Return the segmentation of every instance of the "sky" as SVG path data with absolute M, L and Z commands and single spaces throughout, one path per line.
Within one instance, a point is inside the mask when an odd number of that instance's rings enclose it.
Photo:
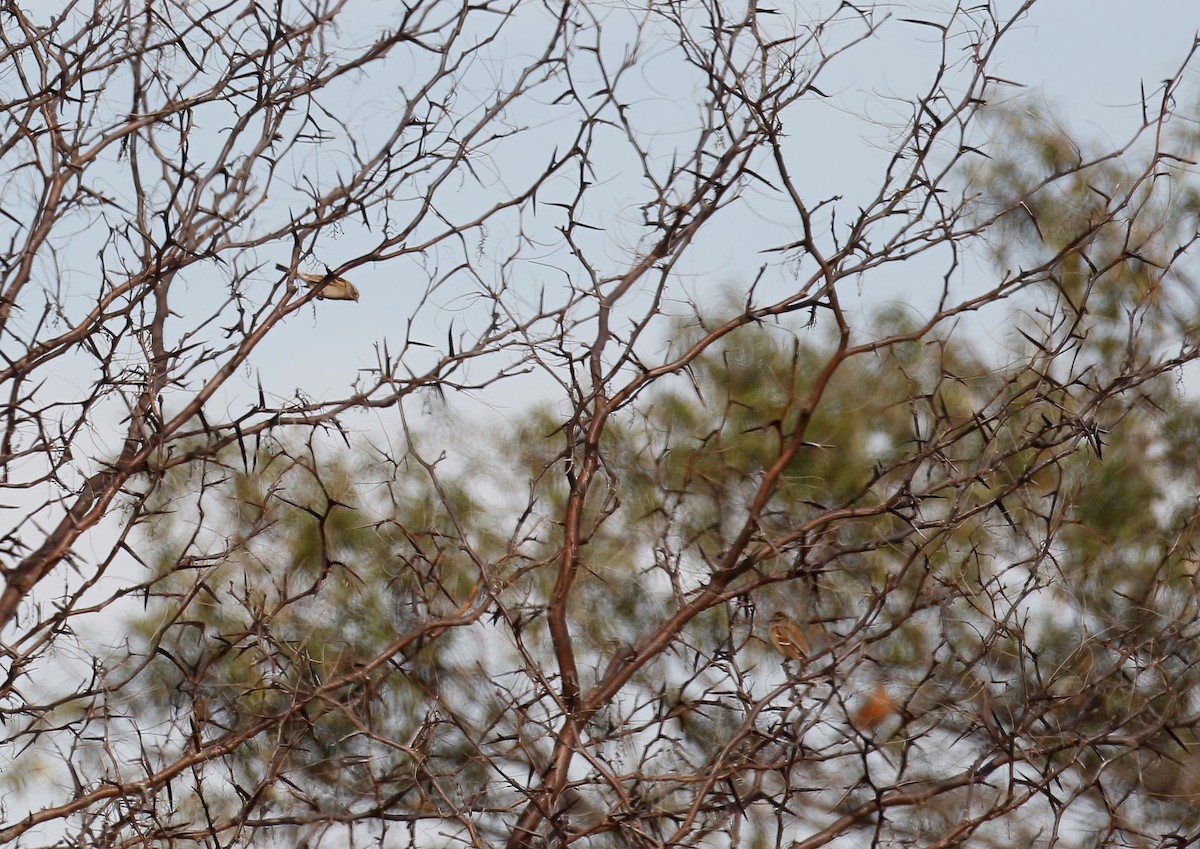
M 1114 0 L 1041 2 L 1011 31 L 994 66 L 998 75 L 1027 86 L 1018 93 L 1041 118 L 1110 145 L 1125 144 L 1141 121 L 1141 91 L 1154 92 L 1165 77 L 1174 73 L 1192 45 L 1200 15 L 1193 4 L 1176 0 L 1151 0 L 1136 4 Z M 805 165 L 804 188 L 815 198 L 844 195 L 843 206 L 852 209 L 856 190 L 868 194 L 874 185 L 871 163 L 878 161 L 887 134 L 879 122 L 903 119 L 908 100 L 923 90 L 941 57 L 935 31 L 899 20 L 903 18 L 937 18 L 943 2 L 891 4 L 893 19 L 870 41 L 833 63 L 820 82 L 829 99 L 796 110 L 800 126 L 787 128 Z M 357 369 L 374 365 L 374 343 L 399 335 L 418 293 L 428 281 L 427 270 L 402 261 L 359 268 L 354 278 L 364 296 L 359 304 L 325 304 L 280 331 L 254 363 L 268 385 L 284 386 L 302 375 L 312 395 L 340 391 Z M 794 237 L 795 230 L 778 219 L 765 192 L 753 201 L 728 210 L 680 269 L 681 289 L 699 297 L 750 278 L 763 261 L 764 233 L 777 232 L 780 244 Z M 890 281 L 858 292 L 864 311 L 887 302 L 919 304 L 940 265 L 917 262 L 896 271 Z M 688 120 L 687 81 L 665 75 L 644 75 L 647 103 L 664 122 Z M 438 344 L 453 327 L 463 327 L 461 294 L 446 293 L 438 313 L 425 316 L 422 326 Z M 612 190 L 606 210 L 591 205 L 592 219 L 606 223 L 637 217 L 623 207 L 633 196 L 610 171 Z M 338 263 L 370 240 L 368 234 L 347 231 L 328 241 L 329 263 Z M 625 262 L 631 247 L 615 227 L 598 237 L 616 269 Z M 557 141 L 548 127 L 539 152 L 536 139 L 521 153 L 540 163 Z M 505 233 L 497 226 L 477 248 L 482 252 L 501 254 Z M 520 165 L 498 157 L 493 166 L 498 178 L 509 184 Z M 332 355 L 327 344 L 311 344 L 315 338 L 353 341 Z M 777 4 L 802 20 L 805 9 L 826 4 Z M 530 286 L 556 286 L 561 280 L 550 270 Z M 505 399 L 490 403 L 521 405 L 524 395 L 506 390 Z M 386 85 L 376 95 L 386 104 Z M 1194 78 L 1187 95 L 1195 98 Z M 522 271 L 536 276 L 536 265 Z M 788 281 L 780 269 L 780 286 Z
M 569 200 L 576 184 L 568 173 L 548 183 L 537 212 L 519 221 L 544 243 L 544 256 L 526 249 L 526 259 L 502 269 L 499 262 L 517 243 L 514 218 L 499 218 L 446 251 L 364 265 L 350 275 L 363 295 L 360 303 L 315 302 L 276 329 L 208 407 L 209 420 L 237 416 L 257 399 L 260 384 L 270 400 L 346 398 L 354 382 L 377 365 L 384 346 L 396 352 L 408 334 L 437 350 L 483 315 L 471 281 L 458 277 L 436 289 L 424 311 L 415 310 L 433 280 L 467 255 L 485 274 L 508 275 L 514 299 L 530 309 L 542 294 L 560 292 L 571 265 L 556 238 L 565 213 L 547 204 Z M 1025 86 L 1011 89 L 1037 117 L 1109 146 L 1125 144 L 1141 122 L 1143 90 L 1152 96 L 1192 49 L 1200 14 L 1185 0 L 1043 0 L 1011 29 L 993 66 L 996 74 Z M 873 37 L 833 61 L 819 79 L 826 98 L 809 98 L 796 105 L 785 130 L 800 186 L 810 203 L 837 196 L 842 222 L 875 190 L 892 125 L 903 123 L 943 59 L 937 31 L 903 19 L 945 20 L 946 0 L 875 5 L 892 16 Z M 784 291 L 798 271 L 786 256 L 763 251 L 797 238 L 795 214 L 771 191 L 752 185 L 742 201 L 722 211 L 677 268 L 677 283 L 663 309 L 683 312 L 691 302 L 713 304 L 730 288 L 739 289 L 768 262 L 761 292 Z M 617 133 L 597 136 L 593 187 L 581 212 L 585 220 L 606 229 L 583 235 L 606 273 L 619 274 L 636 257 L 641 230 L 637 205 L 646 198 L 637 163 Z M 493 154 L 472 162 L 487 190 L 466 179 L 439 198 L 448 216 L 469 217 L 521 186 L 571 140 L 576 124 L 543 102 L 511 119 L 531 128 L 514 145 L 496 145 Z M 646 43 L 643 66 L 622 80 L 622 95 L 633 121 L 653 140 L 655 162 L 664 170 L 696 119 L 697 82 L 673 57 L 673 46 L 665 36 L 661 44 Z M 362 74 L 344 80 L 331 103 L 345 107 L 363 148 L 387 134 L 406 101 L 406 81 L 419 75 L 399 54 L 385 74 Z M 937 256 L 889 267 L 884 275 L 843 292 L 847 304 L 863 313 L 896 303 L 918 312 L 927 307 L 942 272 Z M 516 34 L 483 52 L 458 78 L 456 108 L 482 104 L 537 47 L 539 31 L 513 28 Z M 50 269 L 84 310 L 93 300 L 100 235 L 84 228 L 67 236 L 68 268 Z M 533 376 L 506 384 L 500 393 L 466 395 L 455 400 L 511 419 L 554 390 L 549 380 Z M 180 333 L 228 283 L 228 268 L 215 264 L 191 269 L 184 289 L 173 289 Z M 371 250 L 380 232 L 350 220 L 319 235 L 319 260 L 334 267 Z M 345 160 L 335 144 L 313 144 L 287 165 L 293 183 L 334 181 Z M 348 42 L 368 42 L 387 21 L 375 0 L 351 0 L 338 19 L 337 34 Z M 290 261 L 291 246 L 280 241 L 277 252 L 262 249 L 242 261 L 260 266 L 247 283 L 247 302 L 260 302 L 280 278 L 273 265 Z M 620 57 L 631 22 L 620 3 L 591 5 L 607 25 L 606 57 Z M 396 433 L 399 423 L 393 410 L 347 415 L 349 430 L 364 434 Z M 774 3 L 783 14 L 772 18 L 775 27 L 799 26 L 836 1 Z M 295 198 L 280 197 L 261 211 L 263 226 L 286 225 Z M 70 398 L 86 392 L 90 372 L 67 370 L 57 375 Z M 112 456 L 113 434 L 98 428 L 92 457 Z M 983 286 L 994 271 L 979 265 L 955 285 Z M 196 133 L 219 141 L 222 122 L 208 117 Z M 1180 97 L 1196 102 L 1195 73 L 1189 69 Z M 581 83 L 600 80 L 595 68 L 577 67 Z M 1004 328 L 997 328 L 991 344 L 1005 345 Z M 1000 2 L 1005 13 L 1019 7 L 1016 2 Z M 302 270 L 324 270 L 309 262 Z
M 315 302 L 277 328 L 206 409 L 210 422 L 240 415 L 257 399 L 260 384 L 270 400 L 343 398 L 355 382 L 376 365 L 385 346 L 395 353 L 408 335 L 437 349 L 483 316 L 472 280 L 456 277 L 433 292 L 426 310 L 414 312 L 431 281 L 468 255 L 485 274 L 508 275 L 514 302 L 531 309 L 544 289 L 552 303 L 571 265 L 556 237 L 565 213 L 548 204 L 570 199 L 576 185 L 566 172 L 538 196 L 543 206 L 518 222 L 545 242 L 522 261 L 502 268 L 500 261 L 517 243 L 514 217 L 500 218 L 445 251 L 364 265 L 350 275 L 363 295 L 360 302 Z M 994 65 L 995 73 L 1026 87 L 1013 90 L 1037 116 L 1109 145 L 1125 144 L 1141 121 L 1141 92 L 1154 93 L 1191 50 L 1200 14 L 1184 0 L 1150 0 L 1136 4 L 1106 0 L 1044 0 L 1012 28 Z M 943 57 L 937 31 L 902 19 L 945 20 L 945 1 L 886 5 L 891 17 L 873 37 L 833 61 L 819 79 L 825 96 L 798 103 L 785 128 L 800 187 L 810 202 L 839 195 L 843 222 L 876 188 L 891 125 L 905 122 L 912 100 L 926 90 Z M 772 192 L 752 185 L 742 201 L 722 211 L 678 267 L 677 283 L 663 309 L 684 312 L 689 302 L 713 305 L 768 263 L 761 292 L 784 291 L 797 271 L 786 257 L 763 251 L 797 238 L 795 215 Z M 606 228 L 584 235 L 606 274 L 620 274 L 636 256 L 641 228 L 636 205 L 646 198 L 639 167 L 618 133 L 598 135 L 584 220 Z M 448 216 L 469 217 L 523 184 L 571 140 L 576 124 L 543 100 L 511 119 L 532 129 L 471 164 L 489 190 L 465 179 L 438 199 Z M 645 44 L 644 65 L 620 84 L 632 121 L 652 140 L 654 160 L 664 171 L 696 120 L 696 81 L 673 57 L 671 42 Z M 386 135 L 418 69 L 397 59 L 386 74 L 363 74 L 345 79 L 330 102 L 345 107 L 364 148 Z M 921 311 L 941 277 L 937 256 L 906 263 L 842 294 L 850 307 L 865 313 L 891 303 Z M 455 106 L 464 110 L 484 103 L 538 44 L 536 29 L 515 28 L 512 39 L 489 46 L 459 75 Z M 461 408 L 514 421 L 532 402 L 554 396 L 554 385 L 542 375 L 507 382 L 499 392 L 466 394 L 452 401 Z M 172 295 L 180 333 L 228 283 L 228 268 L 214 263 L 195 267 Z M 70 234 L 62 255 L 71 260 L 58 277 L 68 291 L 78 282 L 80 310 L 93 298 L 99 235 L 85 229 Z M 369 251 L 381 233 L 352 219 L 319 235 L 317 246 L 321 262 L 334 267 Z M 334 144 L 312 144 L 286 165 L 294 183 L 335 181 L 343 156 Z M 338 20 L 338 37 L 367 43 L 382 25 L 375 0 L 351 0 Z M 273 263 L 290 261 L 291 246 L 280 241 L 277 253 L 262 249 L 242 261 L 260 266 L 247 282 L 247 303 L 260 302 L 280 279 Z M 396 410 L 376 410 L 345 416 L 349 431 L 376 439 L 400 431 Z M 605 56 L 619 58 L 633 21 L 618 3 L 590 7 L 606 17 Z M 786 32 L 835 2 L 775 3 L 782 13 L 770 24 Z M 121 431 L 97 425 L 86 437 L 95 440 L 88 455 L 98 460 L 114 454 Z M 279 197 L 261 211 L 263 226 L 286 225 L 295 198 Z M 88 389 L 89 371 L 65 370 L 56 375 L 68 397 L 78 398 Z M 994 270 L 978 265 L 955 285 L 986 286 Z M 207 116 L 195 135 L 219 141 L 223 122 Z M 599 72 L 585 64 L 576 69 L 579 84 L 598 82 Z M 1190 70 L 1181 97 L 1196 101 L 1195 73 Z M 993 327 L 989 344 L 1004 346 L 1006 329 Z M 667 340 L 649 340 L 661 356 Z M 127 354 L 135 365 L 141 353 L 134 349 Z

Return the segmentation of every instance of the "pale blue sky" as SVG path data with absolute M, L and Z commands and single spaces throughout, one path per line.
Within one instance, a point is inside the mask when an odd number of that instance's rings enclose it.
M 1141 119 L 1141 85 L 1150 94 L 1180 66 L 1200 24 L 1200 9 L 1183 0 L 1155 0 L 1134 4 L 1112 0 L 1044 0 L 1013 30 L 1001 50 L 995 73 L 1026 86 L 1020 94 L 1041 107 L 1043 117 L 1101 142 L 1118 145 L 1128 140 Z M 935 17 L 945 3 L 892 4 L 893 19 L 873 38 L 833 64 L 819 82 L 830 100 L 800 104 L 788 132 L 796 147 L 798 169 L 814 199 L 841 194 L 851 212 L 856 192 L 871 192 L 887 133 L 880 122 L 903 120 L 907 103 L 924 91 L 941 54 L 935 31 L 899 20 L 906 17 Z M 374 365 L 373 342 L 398 337 L 429 274 L 404 260 L 360 268 L 354 277 L 364 296 L 359 304 L 324 304 L 277 332 L 254 362 L 264 372 L 264 382 L 280 390 L 301 381 L 312 395 L 340 395 L 357 368 Z M 680 266 L 680 294 L 701 295 L 749 277 L 765 259 L 760 249 L 788 239 L 795 222 L 781 217 L 765 192 L 724 213 L 719 223 L 700 239 L 692 257 Z M 618 270 L 633 252 L 630 231 L 614 225 L 635 220 L 636 185 L 623 183 L 623 175 L 631 166 L 619 144 L 609 151 L 613 162 L 597 161 L 598 183 L 611 191 L 594 193 L 586 210 L 609 231 L 594 234 L 592 243 Z M 684 97 L 689 81 L 670 78 L 670 61 L 656 59 L 647 67 L 663 69 L 658 76 L 643 75 L 648 105 L 666 127 L 675 115 L 682 122 L 695 112 Z M 892 300 L 920 300 L 921 281 L 938 269 L 917 263 L 894 272 L 884 291 L 863 290 L 863 305 Z M 444 309 L 423 314 L 421 326 L 432 342 L 442 345 L 452 323 L 461 328 L 468 301 L 448 290 L 438 297 Z M 531 262 L 518 267 L 533 298 L 539 285 L 553 286 L 562 281 L 559 250 L 547 249 L 545 263 Z M 348 230 L 324 241 L 331 265 L 371 245 L 373 234 Z M 570 127 L 550 125 L 522 143 L 519 155 L 540 164 Z M 519 163 L 503 150 L 479 167 L 493 172 L 498 186 L 519 184 Z M 487 238 L 471 244 L 485 260 L 501 253 L 508 233 L 501 221 L 490 226 Z M 366 80 L 360 93 L 385 114 L 394 95 L 392 88 Z M 466 190 L 460 200 L 464 209 L 493 200 Z M 487 73 L 503 75 L 503 48 L 495 49 Z M 555 210 L 543 206 L 538 210 L 549 230 L 557 223 Z M 809 4 L 774 4 L 801 19 Z M 504 403 L 520 404 L 521 393 L 504 392 Z M 769 272 L 783 285 L 787 273 L 778 267 Z M 664 131 L 659 150 L 669 149 L 670 133 Z M 780 267 L 783 259 L 771 254 L 770 261 Z M 333 349 L 314 340 L 331 339 Z M 1184 90 L 1194 100 L 1195 84 Z
M 1021 91 L 1044 115 L 1082 136 L 1116 145 L 1126 142 L 1141 119 L 1140 90 L 1153 93 L 1188 53 L 1200 22 L 1200 9 L 1185 0 L 1043 0 L 1014 28 L 1000 51 L 994 73 L 1028 86 Z M 795 171 L 809 202 L 841 194 L 839 221 L 844 221 L 877 185 L 891 123 L 903 123 L 942 59 L 936 32 L 901 18 L 945 19 L 945 0 L 876 5 L 893 16 L 876 35 L 836 60 L 818 80 L 828 99 L 808 98 L 795 106 L 786 126 Z M 223 404 L 235 416 L 257 395 L 259 376 L 269 396 L 287 399 L 298 389 L 313 399 L 344 397 L 359 371 L 376 365 L 376 348 L 386 341 L 395 352 L 431 275 L 462 260 L 448 251 L 419 260 L 411 257 L 363 266 L 351 276 L 362 292 L 361 303 L 317 303 L 275 330 L 209 409 L 216 420 Z M 741 202 L 720 213 L 682 264 L 667 306 L 715 299 L 723 286 L 737 286 L 768 261 L 763 291 L 787 286 L 794 272 L 785 257 L 761 251 L 796 238 L 795 214 L 777 196 L 752 185 Z M 530 131 L 471 162 L 488 187 L 465 180 L 438 200 L 448 212 L 467 218 L 524 185 L 575 132 L 572 117 L 548 107 L 551 96 L 542 96 L 511 117 Z M 636 162 L 616 132 L 597 136 L 594 186 L 582 211 L 589 222 L 607 229 L 582 236 L 609 274 L 629 266 L 641 234 L 637 205 L 647 200 Z M 665 171 L 675 145 L 688 146 L 697 112 L 695 84 L 667 41 L 646 46 L 644 67 L 623 81 L 623 96 L 639 126 L 654 137 L 654 156 Z M 405 81 L 420 71 L 401 50 L 392 61 L 345 81 L 326 105 L 345 109 L 364 149 L 388 133 L 405 101 Z M 555 236 L 565 214 L 547 203 L 568 198 L 575 186 L 567 174 L 547 185 L 536 213 L 530 209 L 519 223 L 544 241 L 511 267 L 513 290 L 533 304 L 542 289 L 559 292 L 572 265 Z M 514 64 L 535 49 L 537 28 L 510 27 L 511 32 L 462 73 L 455 106 L 462 111 L 485 99 L 513 74 Z M 471 281 L 461 277 L 438 291 L 416 321 L 416 337 L 444 349 L 447 334 L 482 315 Z M 941 267 L 933 262 L 911 262 L 860 288 L 860 306 L 868 309 L 884 302 L 919 302 Z M 490 222 L 486 233 L 471 232 L 460 247 L 484 275 L 500 273 L 496 264 L 514 245 L 515 216 Z M 289 181 L 311 179 L 330 186 L 347 158 L 334 126 L 331 143 L 312 145 L 286 164 Z M 320 234 L 317 251 L 325 263 L 336 266 L 370 250 L 381 235 L 354 219 Z M 187 289 L 174 288 L 181 329 L 228 280 L 229 269 L 213 264 L 188 271 Z M 394 23 L 374 0 L 352 0 L 338 20 L 338 35 L 348 43 L 368 43 L 379 29 Z M 79 261 L 61 276 L 69 287 L 78 280 L 81 306 L 93 299 L 96 247 L 83 232 L 72 236 L 70 255 Z M 272 264 L 289 259 L 289 244 L 244 259 L 262 266 L 246 286 L 248 301 L 262 300 L 278 278 Z M 618 56 L 632 27 L 619 4 L 591 7 L 607 14 L 606 56 Z M 838 5 L 836 1 L 781 3 L 778 27 L 805 21 L 813 11 Z M 514 411 L 526 402 L 529 381 L 488 400 Z M 281 197 L 260 216 L 269 227 L 286 221 L 294 199 Z M 220 134 L 222 120 L 207 113 L 195 134 Z M 1195 105 L 1195 74 L 1191 72 L 1182 107 Z M 352 429 L 375 429 L 364 417 L 351 417 Z

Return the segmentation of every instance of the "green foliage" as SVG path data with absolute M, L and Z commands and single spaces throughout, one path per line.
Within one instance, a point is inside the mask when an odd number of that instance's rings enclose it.
M 400 741 L 414 738 L 427 721 L 427 702 L 447 682 L 462 685 L 470 663 L 451 639 L 418 638 L 397 647 L 397 637 L 426 621 L 460 615 L 474 590 L 473 557 L 502 558 L 465 487 L 445 487 L 435 492 L 423 470 L 389 475 L 362 455 L 323 458 L 302 449 L 293 452 L 261 452 L 250 469 L 220 468 L 202 488 L 196 480 L 178 479 L 170 527 L 156 531 L 162 544 L 159 579 L 152 584 L 155 603 L 134 625 L 139 638 L 155 646 L 153 697 L 157 708 L 190 735 L 236 734 L 262 720 L 271 720 L 260 748 L 269 752 L 278 740 L 287 740 L 285 761 L 255 762 L 256 746 L 245 749 L 241 767 L 251 775 L 268 768 L 313 792 L 349 804 L 383 788 L 401 794 L 414 789 L 417 761 L 427 777 L 453 776 L 461 784 L 481 781 L 461 738 L 440 734 L 438 745 L 421 752 L 401 747 L 355 761 L 354 752 L 368 747 L 363 726 Z M 403 658 L 403 674 L 374 674 L 369 666 L 380 658 Z M 193 511 L 202 518 L 199 528 L 187 526 L 177 516 Z M 189 541 L 186 557 L 176 557 L 181 536 Z M 386 520 L 377 512 L 382 498 L 389 505 Z
M 583 496 L 579 539 L 569 541 L 567 516 L 589 419 L 548 407 L 526 411 L 506 432 L 431 419 L 395 458 L 366 446 L 321 456 L 309 446 L 271 445 L 244 467 L 233 449 L 217 464 L 171 481 L 152 534 L 161 554 L 150 607 L 134 626 L 157 676 L 148 707 L 178 728 L 175 745 L 269 724 L 236 756 L 239 770 L 258 781 L 286 775 L 287 792 L 316 809 L 392 810 L 413 817 L 467 807 L 505 811 L 525 778 L 545 768 L 543 744 L 613 665 L 637 657 L 638 671 L 587 719 L 588 764 L 566 794 L 581 816 L 676 818 L 689 804 L 693 771 L 754 778 L 766 796 L 833 783 L 855 800 L 854 772 L 868 751 L 892 751 L 909 783 L 940 778 L 939 751 L 967 742 L 971 763 L 1018 759 L 1047 775 L 1101 767 L 1103 746 L 1158 745 L 1192 722 L 1197 675 L 1194 535 L 1200 408 L 1182 401 L 1166 367 L 1146 367 L 1174 313 L 1156 288 L 1155 257 L 1172 239 L 1153 182 L 1129 189 L 1143 209 L 1134 228 L 1117 219 L 1095 228 L 1127 176 L 1111 161 L 1086 164 L 1065 137 L 1009 117 L 1019 143 L 971 175 L 988 189 L 978 207 L 1003 209 L 996 260 L 1044 262 L 1043 287 L 1013 306 L 1009 354 L 982 350 L 965 334 L 933 331 L 909 311 L 883 310 L 846 342 L 814 326 L 775 320 L 742 322 L 737 292 L 717 314 L 676 317 L 669 347 L 682 352 L 719 326 L 729 331 L 607 418 L 600 433 L 595 481 Z M 781 671 L 765 632 L 774 610 L 789 612 L 813 648 L 806 665 Z M 565 660 L 548 622 L 562 588 L 570 648 L 582 692 L 561 694 Z M 950 794 L 906 821 L 946 818 L 966 799 Z M 861 706 L 885 692 L 886 734 Z M 1125 759 L 1120 775 L 1135 786 L 1143 760 Z M 663 632 L 674 615 L 692 610 L 675 632 Z M 720 588 L 703 608 L 689 608 L 709 588 Z M 1071 173 L 1050 187 L 1046 174 Z

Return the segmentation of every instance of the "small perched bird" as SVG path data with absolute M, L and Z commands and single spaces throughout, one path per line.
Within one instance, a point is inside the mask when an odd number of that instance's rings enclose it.
M 296 276 L 311 287 L 321 286 L 316 296 L 319 299 L 359 301 L 359 291 L 352 283 L 341 277 L 334 277 L 322 287 L 321 285 L 326 279 L 328 275 L 314 274 L 296 271 Z M 282 272 L 289 273 L 290 269 L 283 265 L 277 263 L 275 267 Z
M 855 728 L 863 733 L 873 732 L 882 722 L 897 712 L 897 705 L 886 687 L 882 684 L 877 684 L 871 691 L 864 696 L 852 718 Z
M 786 613 L 779 611 L 772 618 L 769 629 L 769 637 L 772 644 L 785 658 L 797 661 L 802 664 L 806 662 L 809 649 L 809 643 L 803 631 Z

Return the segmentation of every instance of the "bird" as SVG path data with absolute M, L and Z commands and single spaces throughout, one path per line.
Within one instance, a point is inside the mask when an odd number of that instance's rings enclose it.
M 359 291 L 351 282 L 341 277 L 334 277 L 326 282 L 329 274 L 314 274 L 297 271 L 296 276 L 311 287 L 320 287 L 316 296 L 319 299 L 359 301 Z M 290 268 L 276 262 L 275 269 L 290 274 Z
M 806 662 L 808 653 L 810 649 L 808 641 L 803 631 L 786 613 L 779 611 L 772 618 L 769 629 L 769 637 L 772 644 L 786 659 L 794 660 L 802 664 Z
M 871 691 L 864 696 L 853 716 L 852 720 L 855 728 L 864 734 L 872 732 L 886 719 L 897 712 L 897 705 L 885 685 L 877 684 Z

